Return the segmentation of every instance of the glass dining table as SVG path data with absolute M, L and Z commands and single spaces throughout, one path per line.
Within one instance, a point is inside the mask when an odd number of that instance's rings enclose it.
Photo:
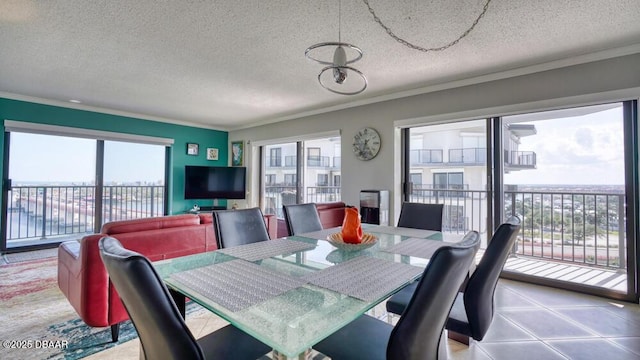
M 377 241 L 373 246 L 359 250 L 346 250 L 335 247 L 326 239 L 331 235 L 341 231 L 340 227 L 219 250 L 154 262 L 154 266 L 169 288 L 183 314 L 186 297 L 273 348 L 273 358 L 302 358 L 309 354 L 312 346 L 358 317 L 407 285 L 419 278 L 433 253 L 438 247 L 459 241 L 462 236 L 444 234 L 439 232 L 406 228 L 363 224 L 363 231 L 377 237 Z

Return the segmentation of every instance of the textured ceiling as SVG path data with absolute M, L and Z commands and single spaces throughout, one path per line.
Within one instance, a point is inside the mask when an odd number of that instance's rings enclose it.
M 342 0 L 342 40 L 362 47 L 364 58 L 353 65 L 368 76 L 369 88 L 358 96 L 337 95 L 322 89 L 315 79 L 322 66 L 304 58 L 304 49 L 318 42 L 338 40 L 338 1 L 299 0 L 169 1 L 142 0 L 70 1 L 0 0 L 0 92 L 59 101 L 80 100 L 85 105 L 222 129 L 231 129 L 342 106 L 400 92 L 596 52 L 640 44 L 640 0 L 526 0 L 492 0 L 486 14 L 474 31 L 452 48 L 441 52 L 422 53 L 403 46 L 392 39 L 376 24 L 361 0 Z M 441 46 L 453 40 L 469 26 L 482 9 L 486 0 L 370 0 L 371 5 L 387 25 L 403 38 L 425 47 Z

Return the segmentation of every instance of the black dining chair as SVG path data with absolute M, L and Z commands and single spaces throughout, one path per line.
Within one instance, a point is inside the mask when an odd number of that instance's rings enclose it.
M 414 293 L 418 283 L 414 282 L 401 290 L 388 299 L 385 305 L 389 315 L 388 322 L 392 323 L 391 314 L 401 315 Z M 476 231 L 468 231 L 463 238 L 456 246 L 467 247 L 472 246 L 476 252 L 480 247 L 480 234 Z M 474 265 L 472 262 L 470 269 L 474 269 Z M 466 275 L 463 284 L 469 278 Z
M 103 237 L 99 242 L 100 255 L 104 263 L 112 283 L 119 295 L 139 336 L 141 349 L 141 358 L 152 359 L 256 359 L 271 351 L 271 348 L 233 326 L 228 325 L 201 338 L 196 340 L 190 331 L 164 283 L 148 259 L 142 255 L 124 248 L 117 239 L 110 237 Z
M 418 229 L 438 231 L 442 231 L 443 214 L 444 206 L 443 204 L 428 204 L 420 203 L 404 202 L 402 205 L 400 214 L 397 226 Z
M 286 223 L 289 231 L 289 235 L 295 235 L 309 232 L 318 231 L 323 229 L 315 203 L 307 203 L 303 204 L 299 204 L 283 205 L 283 210 Z
M 263 215 L 261 209 L 256 207 L 256 208 L 233 210 L 219 210 L 213 212 L 213 222 L 218 248 L 221 249 L 246 244 L 270 240 Z
M 466 274 L 475 254 L 475 244 L 467 247 L 441 247 L 435 252 L 417 284 L 416 290 L 395 327 L 385 322 L 364 314 L 312 347 L 333 359 L 446 359 L 446 341 L 443 336 L 444 326 L 459 287 Z
M 469 344 L 469 337 L 481 342 L 486 334 L 493 319 L 495 308 L 495 291 L 499 277 L 520 230 L 520 219 L 514 215 L 504 223 L 500 225 L 494 234 L 474 272 L 469 279 L 463 293 L 458 294 L 445 328 L 449 329 L 449 337 L 465 344 Z
M 445 327 L 449 332 L 449 338 L 468 345 L 470 337 L 478 341 L 482 340 L 487 332 L 494 316 L 495 301 L 494 296 L 499 277 L 520 229 L 520 218 L 513 216 L 499 226 L 495 232 L 475 270 L 469 278 L 463 291 L 457 296 Z M 401 315 L 407 304 L 406 298 L 408 294 L 401 294 L 406 288 L 390 298 L 387 303 L 387 310 Z

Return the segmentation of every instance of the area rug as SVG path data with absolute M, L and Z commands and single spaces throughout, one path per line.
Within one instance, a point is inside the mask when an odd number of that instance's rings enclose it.
M 118 343 L 112 343 L 110 328 L 93 328 L 85 325 L 59 289 L 57 283 L 57 257 L 0 265 L 0 338 L 3 342 L 0 351 L 0 359 L 79 359 L 115 346 L 137 337 L 135 330 L 130 322 L 122 323 Z M 187 308 L 187 315 L 204 310 L 198 306 L 190 304 Z M 11 348 L 18 345 L 25 348 Z

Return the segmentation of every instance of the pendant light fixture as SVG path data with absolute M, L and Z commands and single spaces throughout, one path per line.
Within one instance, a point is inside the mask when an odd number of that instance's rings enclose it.
M 313 45 L 309 47 L 305 50 L 305 56 L 309 59 L 324 65 L 329 65 L 322 69 L 318 75 L 318 80 L 321 86 L 331 92 L 344 95 L 355 95 L 363 92 L 366 88 L 368 83 L 364 73 L 349 65 L 363 58 L 363 51 L 357 46 L 347 43 L 342 42 L 341 37 L 341 0 L 339 0 L 338 19 L 338 42 L 324 42 Z

